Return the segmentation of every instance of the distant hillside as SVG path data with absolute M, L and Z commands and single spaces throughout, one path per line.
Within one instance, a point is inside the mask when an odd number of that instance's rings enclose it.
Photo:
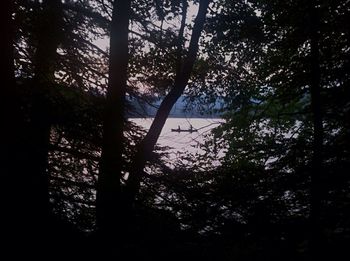
M 194 101 L 190 101 L 188 97 L 182 96 L 184 97 L 180 97 L 173 107 L 170 113 L 169 117 L 172 118 L 220 118 L 222 113 L 222 109 L 224 105 L 218 98 L 215 103 L 201 103 L 200 99 L 195 99 Z M 128 98 L 128 102 L 132 110 L 126 115 L 130 118 L 147 117 L 154 117 L 161 103 L 162 99 L 160 99 L 153 103 L 149 104 L 136 98 Z

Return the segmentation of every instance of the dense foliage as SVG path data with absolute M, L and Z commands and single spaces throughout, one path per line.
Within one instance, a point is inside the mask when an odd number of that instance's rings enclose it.
M 124 17 L 115 10 L 119 0 L 81 0 L 77 1 L 43 0 L 4 1 L 4 10 L 8 11 L 2 20 L 4 38 L 1 59 L 8 59 L 12 65 L 1 63 L 9 73 L 4 80 L 4 102 L 1 108 L 5 125 L 2 158 L 4 173 L 4 211 L 9 234 L 29 242 L 32 234 L 37 232 L 44 243 L 47 238 L 54 240 L 50 247 L 63 246 L 82 256 L 87 256 L 88 246 L 97 244 L 94 254 L 108 257 L 126 254 L 132 257 L 166 257 L 181 258 L 186 255 L 201 259 L 274 260 L 307 260 L 311 255 L 329 257 L 344 254 L 350 237 L 349 211 L 350 127 L 350 6 L 349 1 L 313 0 L 249 0 L 221 0 L 209 1 L 153 0 L 131 1 L 131 17 Z M 210 114 L 218 101 L 223 103 L 222 113 L 224 122 L 207 135 L 200 145 L 203 153 L 189 155 L 185 153 L 169 164 L 168 148 L 151 145 L 159 136 L 132 123 L 126 116 L 138 113 L 129 100 L 148 105 L 164 97 L 164 105 L 172 94 L 182 95 L 181 84 L 189 104 L 188 111 L 195 107 Z M 123 114 L 120 148 L 122 161 L 119 173 L 114 173 L 119 185 L 97 186 L 102 173 L 100 165 L 106 139 L 106 117 L 109 98 L 115 87 L 109 81 L 113 72 L 117 77 L 126 78 L 125 97 L 119 97 L 123 104 L 116 104 Z M 96 190 L 118 189 L 118 199 L 108 206 L 123 218 L 116 220 L 120 233 L 107 240 L 96 222 Z M 114 30 L 121 18 L 128 21 L 128 39 L 127 76 L 111 70 L 114 61 L 108 39 L 119 39 Z M 136 176 L 133 197 L 129 198 L 130 184 Z M 75 240 L 80 241 L 75 248 L 68 245 Z M 60 238 L 71 238 L 65 246 Z M 320 249 L 316 255 L 313 251 L 315 245 Z M 210 2 L 208 12 L 203 8 Z

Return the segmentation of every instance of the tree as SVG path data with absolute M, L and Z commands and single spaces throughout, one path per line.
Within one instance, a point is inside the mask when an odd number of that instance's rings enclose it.
M 18 97 L 16 97 L 16 92 L 14 66 L 14 28 L 12 16 L 13 12 L 13 1 L 9 0 L 10 1 L 4 1 L 1 5 L 1 19 L 0 24 L 2 39 L 0 43 L 0 56 L 2 76 L 2 92 L 1 107 L 0 107 L 3 126 L 0 132 L 2 137 L 1 146 L 0 163 L 2 167 L 2 182 L 6 185 L 1 192 L 1 200 L 3 208 L 3 215 L 4 219 L 2 223 L 2 228 L 6 237 L 12 242 L 12 235 L 13 231 L 9 228 L 13 221 L 14 215 L 16 208 L 13 204 L 16 204 L 16 196 L 11 193 L 12 187 L 16 184 L 13 171 L 17 164 L 16 160 L 18 145 L 16 141 L 20 125 L 20 111 L 18 101 Z
M 31 122 L 29 125 L 27 141 L 28 139 L 26 164 L 28 169 L 27 175 L 29 187 L 33 191 L 28 203 L 34 209 L 35 219 L 47 219 L 49 212 L 48 177 L 47 169 L 48 163 L 48 154 L 52 121 L 52 116 L 49 114 L 52 108 L 47 97 L 55 82 L 55 71 L 57 56 L 57 50 L 62 40 L 62 26 L 63 12 L 60 0 L 53 1 L 43 1 L 40 13 L 40 21 L 36 24 L 38 33 L 36 36 L 36 50 L 33 58 L 34 70 L 34 77 L 30 85 L 33 97 L 30 115 Z
M 311 180 L 311 200 L 310 204 L 311 208 L 310 216 L 312 227 L 312 237 L 311 245 L 313 253 L 312 252 L 314 259 L 318 259 L 323 256 L 320 250 L 323 237 L 321 230 L 320 222 L 322 198 L 321 184 L 323 177 L 323 134 L 323 112 L 321 94 L 322 93 L 321 86 L 321 75 L 319 53 L 319 24 L 318 3 L 316 1 L 311 3 L 309 13 L 311 26 L 310 27 L 310 62 L 311 70 L 310 68 L 311 80 L 310 85 L 311 107 L 313 118 L 313 142 Z
M 60 15 L 59 11 L 60 1 L 44 1 L 42 9 L 42 25 L 46 26 L 38 37 L 39 38 L 35 61 L 35 77 L 31 85 L 33 97 L 38 100 L 32 102 L 32 108 L 28 122 L 27 115 L 28 111 L 25 111 L 20 88 L 16 82 L 13 61 L 15 39 L 14 26 L 12 23 L 13 14 L 15 5 L 11 3 L 13 9 L 7 9 L 7 19 L 9 19 L 7 26 L 6 40 L 7 48 L 6 50 L 8 58 L 6 60 L 8 64 L 6 85 L 5 100 L 3 111 L 10 109 L 11 113 L 7 113 L 6 120 L 6 129 L 9 130 L 7 144 L 4 149 L 8 155 L 5 159 L 6 161 L 6 175 L 10 182 L 11 186 L 16 187 L 16 192 L 9 192 L 10 204 L 19 209 L 15 213 L 16 219 L 19 223 L 23 222 L 27 224 L 35 221 L 37 225 L 47 220 L 49 199 L 48 198 L 48 189 L 46 172 L 49 136 L 49 127 L 46 118 L 41 117 L 49 110 L 44 106 L 45 102 L 41 99 L 44 86 L 50 83 L 53 77 L 52 63 L 54 62 L 56 50 L 58 45 L 56 37 L 61 26 L 59 23 Z M 24 229 L 26 225 L 21 228 Z
M 122 153 L 123 149 L 124 113 L 125 96 L 127 83 L 128 55 L 128 31 L 131 7 L 131 1 L 121 1 L 115 0 L 113 6 L 113 10 L 111 28 L 110 45 L 109 78 L 103 125 L 103 141 L 101 158 L 99 175 L 97 201 L 97 223 L 100 229 L 105 233 L 117 233 L 116 229 L 119 225 L 120 209 L 120 183 L 123 161 Z
M 308 253 L 304 243 L 328 244 L 321 249 L 331 252 L 348 243 L 349 209 L 350 127 L 349 56 L 349 1 L 316 0 L 250 1 L 209 0 L 125 1 L 118 0 L 44 1 L 22 0 L 2 3 L 2 23 L 1 60 L 4 76 L 1 109 L 4 125 L 1 129 L 3 149 L 1 159 L 4 186 L 3 193 L 6 234 L 29 245 L 32 234 L 37 234 L 54 248 L 67 249 L 68 245 L 77 246 L 96 242 L 87 237 L 79 237 L 76 228 L 89 234 L 96 229 L 95 211 L 97 206 L 97 226 L 107 255 L 117 252 L 120 242 L 140 254 L 154 244 L 155 254 L 169 255 L 168 248 L 193 253 L 198 249 L 221 256 L 253 259 L 258 256 L 303 259 Z M 207 136 L 202 148 L 207 154 L 185 155 L 169 169 L 162 160 L 163 155 L 156 143 L 173 104 L 182 94 L 208 104 L 219 98 L 225 101 L 225 123 Z M 165 95 L 149 132 L 142 131 L 127 119 L 132 99 L 147 103 Z M 95 43 L 110 36 L 110 51 Z M 197 18 L 188 23 L 191 9 L 199 3 Z M 318 243 L 318 237 L 324 232 L 328 240 Z M 312 242 L 307 234 L 311 227 L 314 233 Z M 221 160 L 216 150 L 226 153 Z
M 324 230 L 326 221 L 333 222 L 326 199 L 333 189 L 327 183 L 332 183 L 342 175 L 344 167 L 348 165 L 348 154 L 336 140 L 343 140 L 344 130 L 349 127 L 332 113 L 335 108 L 342 115 L 347 114 L 343 101 L 348 100 L 347 88 L 349 75 L 347 71 L 348 55 L 342 55 L 349 43 L 342 38 L 350 32 L 341 25 L 348 15 L 348 3 L 343 1 L 336 4 L 329 1 L 322 1 L 311 4 L 305 1 L 253 1 L 249 3 L 227 3 L 211 24 L 219 32 L 215 36 L 213 42 L 218 43 L 211 50 L 211 57 L 221 58 L 221 66 L 223 74 L 228 73 L 222 86 L 229 111 L 226 115 L 226 124 L 215 133 L 224 138 L 222 147 L 229 149 L 223 164 L 230 168 L 233 179 L 243 175 L 250 175 L 254 177 L 256 173 L 264 172 L 264 182 L 271 180 L 279 184 L 278 191 L 260 195 L 267 200 L 274 198 L 283 203 L 291 212 L 297 204 L 303 211 L 298 213 L 320 230 L 321 223 Z M 295 206 L 283 198 L 283 193 L 291 193 Z M 330 166 L 337 169 L 339 176 L 335 175 Z M 239 21 L 239 26 L 233 28 L 232 23 Z M 341 93 L 345 96 L 341 98 L 334 93 Z M 333 152 L 324 150 L 333 146 Z M 334 158 L 341 157 L 341 163 Z M 288 217 L 286 212 L 282 217 Z M 334 157 L 335 150 L 338 156 Z
M 14 123 L 11 116 L 8 112 L 11 111 L 15 114 L 19 113 L 17 108 L 11 104 L 15 104 L 15 94 L 14 96 L 15 88 L 14 59 L 13 55 L 14 53 L 13 41 L 13 23 L 12 19 L 13 5 L 12 1 L 5 1 L 1 10 L 1 33 L 4 37 L 1 43 L 1 69 L 3 72 L 4 99 L 3 100 L 1 110 L 5 124 L 4 131 L 2 134 L 3 137 L 10 137 L 4 140 L 4 149 L 1 155 L 1 161 L 4 168 L 7 177 L 11 164 L 8 163 L 11 157 L 7 157 L 12 153 L 7 153 L 8 149 L 11 149 L 11 145 L 7 143 L 9 140 L 13 140 L 11 136 L 12 131 L 16 129 L 16 127 L 12 127 Z
M 5 79 L 4 106 L 1 112 L 6 112 L 5 119 L 5 133 L 6 141 L 3 149 L 7 155 L 3 158 L 5 161 L 3 165 L 5 167 L 4 178 L 6 186 L 5 192 L 7 200 L 4 211 L 5 212 L 9 241 L 13 238 L 20 238 L 18 243 L 21 244 L 28 239 L 26 235 L 36 232 L 40 243 L 44 235 L 49 216 L 49 206 L 47 176 L 46 172 L 49 136 L 49 128 L 46 119 L 41 116 L 49 111 L 41 97 L 44 86 L 52 82 L 45 77 L 53 77 L 54 72 L 51 67 L 55 57 L 51 54 L 56 52 L 57 44 L 53 36 L 57 36 L 60 25 L 55 15 L 61 1 L 52 1 L 43 3 L 42 18 L 46 27 L 38 37 L 41 41 L 37 46 L 35 69 L 36 67 L 35 77 L 29 85 L 32 96 L 23 97 L 23 83 L 18 81 L 18 72 L 14 65 L 14 59 L 16 39 L 15 22 L 17 3 L 8 1 L 6 10 L 7 28 L 5 43 L 7 48 L 3 50 L 7 52 L 7 75 Z M 31 110 L 25 110 L 29 108 L 23 101 L 34 97 L 31 101 Z M 53 35 L 51 33 L 50 29 L 54 30 Z M 53 26 L 47 29 L 48 25 Z
M 162 102 L 160 106 L 149 130 L 144 138 L 138 147 L 133 163 L 133 168 L 130 172 L 127 182 L 127 185 L 125 193 L 125 198 L 128 208 L 132 204 L 139 189 L 141 180 L 144 172 L 144 167 L 152 152 L 171 109 L 183 92 L 188 83 L 189 79 L 191 75 L 196 58 L 199 46 L 199 40 L 205 21 L 207 11 L 210 1 L 208 0 L 200 0 L 198 13 L 194 23 L 192 34 L 187 55 L 183 61 L 181 55 L 178 56 L 178 64 L 175 79 L 173 86 Z M 184 21 L 181 28 L 178 41 L 180 42 L 180 48 L 183 37 L 183 31 Z M 186 17 L 186 2 L 183 2 L 183 17 Z M 181 49 L 177 51 L 181 54 Z

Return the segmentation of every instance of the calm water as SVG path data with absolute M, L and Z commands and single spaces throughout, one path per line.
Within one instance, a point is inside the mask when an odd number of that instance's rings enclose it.
M 184 152 L 191 153 L 200 153 L 201 151 L 198 145 L 199 144 L 203 143 L 203 136 L 211 131 L 210 130 L 220 125 L 224 121 L 219 118 L 168 118 L 164 126 L 158 141 L 158 144 L 162 146 L 167 146 L 171 147 L 170 151 L 175 158 L 177 154 Z M 154 118 L 134 118 L 130 120 L 137 124 L 142 126 L 146 129 L 149 128 Z M 177 129 L 179 128 L 188 130 L 192 124 L 193 129 L 197 129 L 197 132 L 174 132 L 170 129 Z

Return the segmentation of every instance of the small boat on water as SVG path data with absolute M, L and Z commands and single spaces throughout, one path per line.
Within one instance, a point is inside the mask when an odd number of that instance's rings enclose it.
M 192 133 L 193 132 L 197 132 L 198 130 L 193 128 L 191 124 L 189 129 L 181 129 L 179 125 L 177 129 L 171 129 L 172 132 L 188 132 Z

